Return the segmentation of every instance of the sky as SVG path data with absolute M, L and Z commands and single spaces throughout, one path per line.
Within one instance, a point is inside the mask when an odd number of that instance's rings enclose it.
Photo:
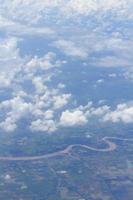
M 19 129 L 23 124 L 23 129 L 33 132 L 53 133 L 64 128 L 73 127 L 77 128 L 89 125 L 90 121 L 94 120 L 100 123 L 129 124 L 133 124 L 133 53 L 133 0 L 50 0 L 52 1 L 44 0 L 0 0 L 0 99 L 0 132 L 13 133 Z

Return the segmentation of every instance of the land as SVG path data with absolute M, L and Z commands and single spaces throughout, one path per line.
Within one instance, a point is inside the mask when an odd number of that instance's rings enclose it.
M 78 144 L 74 144 L 70 145 L 63 150 L 51 153 L 38 156 L 29 156 L 15 157 L 9 156 L 11 157 L 1 156 L 0 155 L 0 160 L 3 161 L 29 161 L 38 160 L 42 159 L 55 157 L 60 156 L 62 156 L 71 152 L 72 149 L 76 147 L 82 148 L 86 148 L 85 149 L 97 152 L 107 152 L 114 151 L 117 147 L 116 143 L 115 143 L 109 140 L 114 140 L 129 141 L 133 141 L 133 139 L 129 139 L 125 138 L 126 139 L 115 137 L 105 137 L 102 139 L 108 146 L 109 147 L 100 149 L 92 147 L 86 145 Z
M 101 133 L 95 130 L 91 130 L 87 131 L 82 129 L 77 131 L 73 130 L 66 132 L 58 133 L 54 135 L 44 135 L 40 133 L 34 136 L 26 133 L 21 135 L 8 136 L 8 140 L 4 139 L 4 134 L 0 141 L 0 199 L 5 200 L 126 200 L 132 200 L 133 192 L 133 149 L 132 130 L 128 130 L 128 134 L 124 134 L 125 129 L 122 133 L 119 128 L 120 134 L 116 134 L 116 131 L 107 129 L 102 127 L 103 132 Z M 108 131 L 108 135 L 104 132 Z

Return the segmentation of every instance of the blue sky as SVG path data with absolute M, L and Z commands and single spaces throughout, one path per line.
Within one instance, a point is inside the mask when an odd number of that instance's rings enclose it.
M 46 133 L 56 132 L 63 127 L 83 127 L 89 124 L 89 120 L 97 120 L 101 123 L 116 123 L 131 124 L 133 121 L 133 96 L 132 92 L 133 88 L 133 12 L 132 14 L 133 2 L 130 0 L 112 0 L 108 1 L 102 0 L 54 0 L 50 1 L 44 0 L 40 0 L 36 1 L 32 0 L 0 0 L 0 71 L 0 131 L 8 132 L 12 133 L 19 129 L 20 122 L 24 120 L 23 128 L 35 133 L 39 131 Z

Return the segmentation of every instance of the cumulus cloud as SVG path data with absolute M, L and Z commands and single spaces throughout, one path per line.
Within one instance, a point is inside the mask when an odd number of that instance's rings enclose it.
M 67 104 L 71 97 L 71 94 L 62 94 L 64 95 L 56 96 L 53 98 L 53 103 L 54 109 L 58 109 L 63 107 L 63 106 L 67 105 Z
M 16 122 L 10 117 L 7 118 L 3 121 L 0 123 L 0 128 L 7 132 L 11 132 L 15 131 L 15 130 L 17 127 Z
M 1 73 L 0 76 L 0 88 L 6 88 L 10 86 L 11 80 L 12 79 L 9 79 L 8 75 L 5 73 Z
M 62 114 L 60 118 L 60 125 L 66 127 L 79 126 L 87 124 L 91 120 L 97 120 L 100 122 L 108 122 L 106 121 L 113 123 L 133 123 L 133 105 L 132 103 L 128 103 L 118 104 L 116 107 L 116 109 L 112 110 L 109 106 L 105 105 L 97 107 L 94 107 L 92 103 L 90 102 L 85 106 L 80 106 L 72 110 L 67 110 L 62 112 Z
M 59 67 L 63 64 L 65 64 L 65 61 L 64 60 L 60 61 L 62 60 L 57 60 L 56 58 L 56 54 L 52 52 L 48 52 L 48 53 L 43 56 L 44 57 L 39 57 L 35 56 L 29 60 L 27 64 L 26 65 L 25 70 L 26 72 L 31 71 L 33 71 L 35 73 L 39 70 L 45 71 L 53 68 Z
M 17 128 L 17 124 L 18 120 L 22 118 L 23 117 L 24 117 L 29 113 L 32 108 L 32 104 L 30 103 L 25 102 L 22 98 L 18 97 L 14 97 L 13 99 L 7 100 L 4 101 L 0 103 L 0 110 L 4 112 L 5 110 L 5 118 L 4 120 L 0 122 L 0 127 L 6 131 L 13 131 Z
M 75 125 L 79 126 L 87 124 L 89 121 L 90 120 L 94 118 L 95 116 L 98 119 L 105 115 L 109 110 L 109 107 L 107 106 L 97 107 L 99 108 L 94 107 L 92 102 L 88 102 L 88 104 L 84 106 L 82 105 L 81 105 L 78 107 L 72 110 L 66 110 L 62 112 L 60 119 L 60 125 L 66 127 L 77 126 Z
M 34 131 L 52 132 L 56 131 L 57 127 L 56 128 L 56 124 L 54 120 L 37 119 L 36 121 L 32 121 L 31 125 L 30 126 L 31 130 Z
M 58 111 L 62 109 L 70 100 L 72 94 L 64 93 L 62 91 L 62 87 L 66 86 L 58 82 L 54 87 L 49 86 L 50 82 L 52 85 L 52 77 L 58 75 L 58 68 L 62 66 L 66 62 L 57 59 L 55 53 L 49 52 L 40 58 L 36 56 L 32 58 L 22 57 L 20 55 L 17 40 L 13 38 L 9 38 L 2 42 L 1 43 L 0 47 L 3 51 L 3 55 L 0 59 L 0 71 L 1 69 L 0 81 L 1 85 L 0 86 L 1 89 L 8 88 L 10 92 L 9 98 L 5 100 L 3 99 L 0 103 L 0 112 L 2 116 L 0 123 L 0 129 L 9 132 L 9 131 L 13 132 L 18 126 L 18 122 L 23 119 L 29 119 L 28 124 L 24 125 L 27 126 L 33 131 L 42 131 L 51 132 L 56 130 L 56 120 L 55 115 L 57 115 Z M 27 82 L 31 86 L 27 88 Z M 3 68 L 3 62 L 5 65 Z
M 111 121 L 115 123 L 119 122 L 128 123 L 133 123 L 133 103 L 125 103 L 121 104 L 117 105 L 117 106 L 116 110 L 108 112 L 109 113 L 106 113 L 103 119 L 105 120 L 103 121 Z
M 74 126 L 76 126 L 85 125 L 88 121 L 84 113 L 82 112 L 84 111 L 79 110 L 71 111 L 67 110 L 63 112 L 61 116 L 60 121 L 61 126 L 69 127 Z
M 32 82 L 35 87 L 37 93 L 39 94 L 44 93 L 47 88 L 46 87 L 44 84 L 43 79 L 41 77 L 37 76 L 38 77 L 34 77 L 32 80 Z

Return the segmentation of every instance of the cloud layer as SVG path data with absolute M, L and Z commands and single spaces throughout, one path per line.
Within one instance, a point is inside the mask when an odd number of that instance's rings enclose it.
M 66 91 L 66 85 L 57 79 L 63 73 L 63 68 L 69 59 L 72 62 L 76 60 L 86 66 L 116 68 L 122 67 L 126 69 L 123 76 L 132 80 L 133 47 L 132 30 L 131 25 L 133 18 L 132 8 L 133 6 L 133 0 L 69 0 L 54 0 L 50 1 L 46 0 L 12 0 L 0 0 L 0 56 L 0 92 L 1 96 L 0 107 L 0 129 L 9 132 L 17 130 L 21 121 L 25 121 L 25 127 L 32 131 L 37 131 L 52 132 L 57 130 L 62 127 L 73 127 L 86 125 L 91 120 L 95 119 L 103 123 L 109 122 L 114 123 L 133 123 L 133 106 L 132 102 L 118 103 L 113 110 L 109 105 L 99 106 L 95 106 L 90 101 L 86 106 L 78 105 L 74 106 L 74 101 L 76 101 L 71 93 Z M 53 50 L 48 50 L 44 46 L 45 53 L 38 54 L 33 48 L 33 54 L 26 54 L 22 55 L 22 50 L 19 43 L 29 39 L 29 38 L 47 40 L 48 38 L 48 48 Z M 97 83 L 101 83 L 104 79 L 100 79 Z

